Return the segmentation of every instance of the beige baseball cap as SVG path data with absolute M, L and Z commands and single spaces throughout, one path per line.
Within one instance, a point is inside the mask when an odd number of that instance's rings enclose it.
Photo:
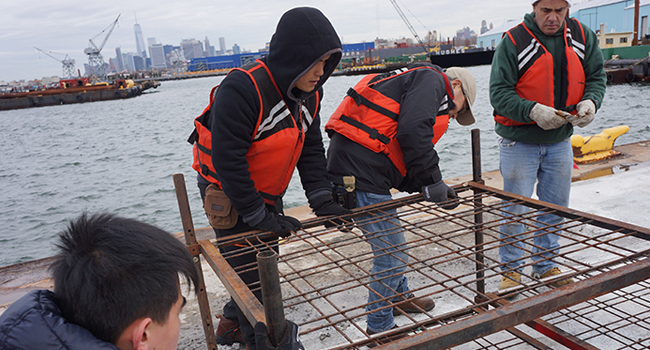
M 564 0 L 567 2 L 569 9 L 572 5 L 572 4 L 570 0 Z M 539 1 L 541 0 L 531 0 L 531 4 L 533 5 Z
M 460 67 L 450 67 L 446 69 L 445 73 L 451 81 L 458 79 L 461 81 L 461 89 L 467 100 L 468 104 L 468 110 L 458 115 L 456 119 L 459 124 L 465 126 L 473 124 L 475 120 L 472 110 L 472 106 L 475 100 L 476 94 L 476 83 L 474 78 L 468 70 Z

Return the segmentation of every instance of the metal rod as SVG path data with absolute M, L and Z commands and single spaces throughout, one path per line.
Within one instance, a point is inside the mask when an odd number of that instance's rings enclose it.
M 272 250 L 265 250 L 257 254 L 257 260 L 258 264 L 264 311 L 269 338 L 272 344 L 278 346 L 286 330 L 286 325 L 283 308 L 282 295 L 280 284 L 278 266 L 278 254 Z
M 483 250 L 484 239 L 483 228 L 483 205 L 481 196 L 475 196 L 474 202 L 475 208 L 475 212 L 474 216 L 475 226 L 474 230 L 475 238 L 476 266 L 476 275 L 477 293 L 478 291 L 477 299 L 484 300 L 485 288 L 484 272 L 485 268 Z M 482 171 L 481 167 L 480 136 L 480 129 L 472 129 L 471 133 L 473 176 L 473 181 L 479 183 L 483 183 L 481 175 Z
M 208 350 L 217 350 L 216 338 L 212 321 L 210 309 L 200 259 L 200 252 L 196 238 L 184 179 L 183 174 L 174 174 L 173 179 L 182 222 L 184 230 L 184 235 L 188 249 L 193 256 L 194 264 L 198 272 L 199 280 L 199 288 L 197 295 L 207 346 Z

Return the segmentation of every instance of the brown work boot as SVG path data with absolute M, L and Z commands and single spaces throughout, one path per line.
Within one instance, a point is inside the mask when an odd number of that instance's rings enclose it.
M 388 336 L 384 338 L 375 339 L 374 342 L 365 345 L 369 348 L 373 348 L 377 346 L 378 345 L 380 345 L 392 342 L 399 339 L 407 337 L 407 334 L 395 334 L 397 335 Z M 380 332 L 374 332 L 368 329 L 366 329 L 366 333 L 370 336 L 374 335 L 375 334 L 382 333 Z M 399 326 L 395 325 L 392 329 L 399 328 L 397 327 Z
M 507 272 L 503 274 L 501 282 L 499 287 L 499 291 L 501 291 L 518 286 L 520 285 L 521 279 L 521 275 L 520 273 L 515 271 L 510 271 L 512 272 Z
M 401 310 L 406 313 L 422 313 L 426 311 L 429 311 L 435 307 L 435 303 L 432 298 L 428 297 L 421 297 L 417 298 L 412 294 L 405 302 L 397 303 L 393 308 L 393 315 L 395 316 L 403 314 L 398 310 Z
M 245 343 L 239 324 L 232 320 L 228 319 L 221 315 L 216 316 L 219 320 L 219 322 L 216 331 L 216 338 L 217 344 L 224 345 L 231 345 L 235 343 L 245 344 Z
M 554 267 L 546 272 L 542 275 L 537 278 L 542 279 L 550 277 L 561 274 L 561 270 L 557 267 Z M 561 280 L 555 281 L 549 284 L 553 287 L 560 287 L 574 282 L 573 278 L 569 278 Z

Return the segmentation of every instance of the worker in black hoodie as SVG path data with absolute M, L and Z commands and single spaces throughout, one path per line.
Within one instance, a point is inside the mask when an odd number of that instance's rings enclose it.
M 256 229 L 274 232 L 283 238 L 302 227 L 297 219 L 283 215 L 282 197 L 297 166 L 304 191 L 311 207 L 317 216 L 340 215 L 350 212 L 332 200 L 330 183 L 327 176 L 325 155 L 320 128 L 320 104 L 323 94 L 322 86 L 338 65 L 342 55 L 341 42 L 329 20 L 316 8 L 301 7 L 287 11 L 281 18 L 271 39 L 268 56 L 257 60 L 252 64 L 233 70 L 211 94 L 212 104 L 195 120 L 196 131 L 189 140 L 194 142 L 194 168 L 199 173 L 198 182 L 207 215 L 219 238 Z M 217 330 L 218 344 L 246 343 L 248 349 L 256 349 L 254 330 L 232 298 L 225 306 Z M 237 268 L 257 261 L 254 253 L 227 258 L 229 263 L 247 285 L 255 288 L 259 281 L 258 270 Z M 222 248 L 224 254 L 238 247 Z M 258 288 L 254 293 L 261 302 L 261 293 Z M 277 237 L 269 243 L 277 248 Z

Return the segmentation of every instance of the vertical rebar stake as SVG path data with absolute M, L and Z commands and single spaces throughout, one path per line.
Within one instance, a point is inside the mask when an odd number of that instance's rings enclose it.
M 187 246 L 193 256 L 194 263 L 199 275 L 199 289 L 197 292 L 197 296 L 208 350 L 217 350 L 217 343 L 213 325 L 211 315 L 201 264 L 199 246 L 195 234 L 186 187 L 183 174 L 174 174 L 173 179 L 182 222 Z
M 477 295 L 477 302 L 482 302 L 485 297 L 485 291 L 484 268 L 485 270 L 483 251 L 484 238 L 483 233 L 483 207 L 482 198 L 475 190 L 474 195 L 475 215 L 474 213 L 475 227 L 474 231 L 475 233 L 476 271 L 477 285 L 477 291 L 480 295 Z M 473 181 L 479 183 L 483 184 L 482 176 L 480 146 L 480 129 L 471 129 L 472 147 Z
M 278 262 L 278 254 L 272 250 L 264 250 L 257 254 L 257 258 L 264 311 L 269 339 L 275 347 L 281 341 L 286 329 L 286 325 L 283 308 L 282 296 L 279 277 Z

